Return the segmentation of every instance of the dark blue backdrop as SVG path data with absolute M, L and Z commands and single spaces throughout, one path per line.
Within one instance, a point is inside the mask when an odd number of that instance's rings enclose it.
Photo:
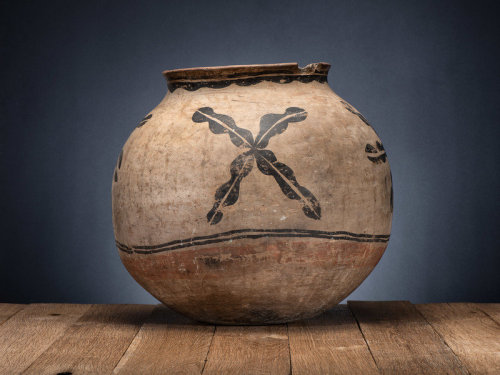
M 437 301 L 500 301 L 498 222 L 500 214 L 499 200 L 500 106 L 499 52 L 500 30 L 493 3 L 446 1 L 210 1 L 127 1 L 29 2 L 1 1 L 0 186 L 1 237 L 0 264 L 0 302 L 50 301 L 79 302 L 150 302 L 154 300 L 132 280 L 122 265 L 114 247 L 110 201 L 111 178 L 118 153 L 134 126 L 164 95 L 167 87 L 160 73 L 163 69 L 218 65 L 289 62 L 308 63 L 322 61 L 331 62 L 330 84 L 337 93 L 357 107 L 373 124 L 388 151 L 394 179 L 395 211 L 391 243 L 377 268 L 350 299 L 408 299 L 414 302 Z

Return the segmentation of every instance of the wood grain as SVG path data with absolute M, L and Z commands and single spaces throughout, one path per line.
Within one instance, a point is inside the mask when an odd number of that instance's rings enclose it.
M 121 374 L 306 374 L 373 374 L 379 372 L 386 374 L 500 374 L 500 325 L 497 320 L 500 304 L 481 304 L 463 303 L 412 305 L 407 302 L 349 302 L 350 310 L 344 304 L 316 318 L 287 325 L 261 326 L 214 326 L 196 323 L 162 306 L 144 305 L 76 305 L 54 304 L 18 305 L 0 304 L 0 315 L 4 321 L 0 326 L 0 374 Z
M 467 374 L 467 371 L 450 349 L 416 309 L 408 302 L 403 301 L 391 302 L 367 302 L 351 301 L 347 303 L 350 309 L 354 313 L 379 369 L 384 374 Z
M 16 304 L 0 303 L 0 325 L 2 324 L 12 316 L 16 313 L 28 305 L 20 304 Z
M 484 303 L 482 304 L 476 304 L 476 307 L 483 311 L 484 312 L 494 320 L 498 323 L 500 324 L 500 303 Z
M 160 305 L 154 311 L 152 315 L 142 327 L 113 372 L 119 374 L 200 374 L 203 368 L 214 333 L 215 326 L 200 324 L 182 316 Z
M 100 374 L 111 373 L 129 346 L 142 324 L 150 315 L 154 307 L 153 305 L 92 305 L 86 313 L 72 325 L 68 329 L 65 334 L 52 344 L 24 373 L 29 374 L 47 374 L 70 373 L 74 375 L 81 374 Z
M 287 331 L 286 325 L 275 325 L 273 326 L 217 326 L 204 370 L 203 375 L 244 374 L 257 374 L 290 375 L 290 362 Z
M 346 305 L 340 305 L 332 310 L 327 312 L 316 318 L 294 323 L 288 325 L 291 359 L 293 374 L 301 375 L 328 374 L 379 374 L 378 370 L 355 320 Z
M 476 304 L 462 303 L 452 303 L 450 304 L 429 304 L 417 305 L 417 308 L 424 316 L 441 336 L 447 344 L 467 367 L 471 374 L 500 374 L 500 325 L 494 320 L 483 312 Z
M 89 309 L 89 305 L 53 304 L 34 304 L 27 306 L 2 324 L 0 328 L 0 374 L 13 374 L 22 372 L 56 340 L 60 337 L 69 326 L 79 318 Z

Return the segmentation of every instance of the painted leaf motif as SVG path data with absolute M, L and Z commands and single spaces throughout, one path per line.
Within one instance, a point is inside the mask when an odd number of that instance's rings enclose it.
M 383 163 L 385 163 L 387 160 L 387 156 L 385 153 L 375 157 L 368 156 L 368 159 L 374 163 L 378 164 Z
M 292 169 L 286 165 L 277 161 L 276 157 L 272 151 L 268 150 L 256 150 L 257 164 L 258 168 L 263 174 L 273 176 L 283 192 L 289 199 L 300 200 L 303 206 L 302 209 L 305 215 L 313 219 L 318 220 L 321 218 L 321 208 L 319 203 L 315 196 L 306 188 L 300 185 L 297 180 Z
M 370 144 L 366 144 L 365 148 L 365 152 L 372 155 L 367 155 L 367 158 L 372 162 L 376 164 L 386 163 L 387 159 L 387 155 L 385 151 L 384 147 L 381 142 L 377 141 L 376 142 L 376 147 Z M 374 154 L 379 154 L 377 155 L 373 155 Z
M 239 197 L 239 192 L 241 180 L 249 174 L 253 168 L 254 161 L 255 157 L 252 151 L 247 151 L 234 159 L 230 167 L 231 179 L 218 188 L 215 194 L 215 202 L 213 207 L 207 215 L 208 222 L 212 225 L 217 224 L 223 217 L 222 209 L 223 207 L 232 205 L 236 203 Z
M 257 148 L 263 149 L 267 146 L 271 137 L 283 133 L 287 129 L 289 122 L 299 122 L 305 120 L 307 116 L 307 113 L 304 109 L 296 107 L 290 107 L 286 109 L 284 114 L 267 114 L 263 116 L 260 121 L 260 130 L 255 142 Z
M 370 144 L 366 144 L 365 148 L 365 152 L 370 153 L 376 153 L 378 152 L 374 146 Z
M 251 148 L 254 142 L 252 133 L 249 130 L 238 127 L 233 119 L 229 116 L 215 113 L 213 109 L 209 107 L 198 108 L 192 116 L 192 120 L 197 123 L 208 122 L 209 124 L 209 129 L 215 134 L 222 134 L 227 133 L 229 136 L 233 144 L 238 147 L 244 147 Z

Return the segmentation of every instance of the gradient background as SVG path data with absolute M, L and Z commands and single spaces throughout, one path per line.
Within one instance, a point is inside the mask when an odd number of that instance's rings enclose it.
M 392 168 L 395 196 L 393 230 L 388 249 L 377 268 L 348 299 L 407 299 L 413 302 L 450 301 L 500 301 L 500 244 L 498 236 L 500 176 L 500 97 L 499 60 L 500 28 L 494 3 L 429 1 L 208 1 L 131 1 L 29 2 L 1 1 L 0 186 L 0 302 L 152 303 L 156 301 L 127 274 L 115 249 L 111 217 L 111 179 L 118 153 L 136 124 L 161 100 L 167 89 L 160 72 L 165 69 L 218 65 L 296 62 L 302 65 L 323 60 L 332 64 L 329 83 L 338 94 L 358 108 L 369 120 L 384 142 Z

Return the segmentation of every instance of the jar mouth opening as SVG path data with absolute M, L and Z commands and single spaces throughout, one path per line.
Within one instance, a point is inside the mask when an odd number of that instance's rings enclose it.
M 239 65 L 206 67 L 200 67 L 183 69 L 167 70 L 162 73 L 169 83 L 197 81 L 214 81 L 261 77 L 270 76 L 307 76 L 326 77 L 330 68 L 330 64 L 322 62 L 309 64 L 303 67 L 299 67 L 297 63 L 264 64 L 250 65 Z

